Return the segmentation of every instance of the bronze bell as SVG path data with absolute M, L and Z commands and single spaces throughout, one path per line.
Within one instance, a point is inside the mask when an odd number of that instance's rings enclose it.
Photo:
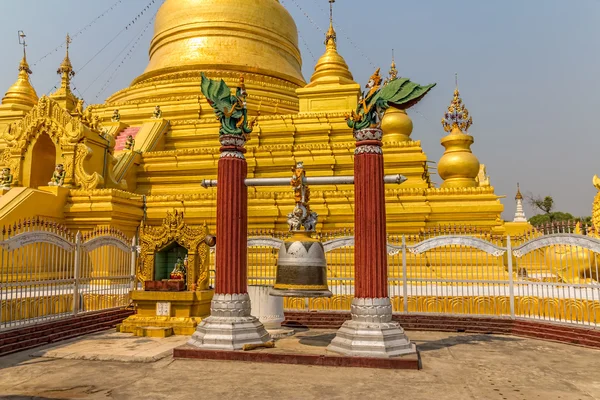
M 320 241 L 311 237 L 308 231 L 296 231 L 293 236 L 282 243 L 279 252 L 275 284 L 269 295 L 292 297 L 331 297 L 332 294 L 327 285 L 327 266 L 324 249 Z
M 298 162 L 292 169 L 292 178 L 290 183 L 292 187 L 296 204 L 292 212 L 288 214 L 288 220 L 289 230 L 293 233 L 292 237 L 284 241 L 280 248 L 279 252 L 275 284 L 270 294 L 274 296 L 299 297 L 331 297 L 332 294 L 327 285 L 327 265 L 323 246 L 320 241 L 311 237 L 311 232 L 315 231 L 318 217 L 317 213 L 311 210 L 309 205 L 310 191 L 306 184 L 304 167 L 302 162 Z

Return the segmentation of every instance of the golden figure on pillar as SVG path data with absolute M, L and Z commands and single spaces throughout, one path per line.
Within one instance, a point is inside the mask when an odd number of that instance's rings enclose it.
M 303 162 L 298 162 L 292 169 L 293 172 L 291 181 L 291 185 L 294 191 L 295 205 L 294 210 L 288 214 L 288 223 L 290 231 L 300 231 L 302 226 L 307 231 L 314 231 L 316 224 L 318 215 L 310 210 L 309 202 L 310 198 L 310 189 L 305 183 L 305 174 Z
M 111 118 L 111 121 L 114 122 L 119 122 L 121 118 L 120 113 L 118 109 L 115 109 Z

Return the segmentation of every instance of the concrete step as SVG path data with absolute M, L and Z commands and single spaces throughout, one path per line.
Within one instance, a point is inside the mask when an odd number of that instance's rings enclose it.
M 597 348 L 600 348 L 600 330 L 586 327 L 555 323 L 545 321 L 525 320 L 521 319 L 515 320 L 505 317 L 487 317 L 429 314 L 394 314 L 393 319 L 401 324 L 404 329 L 409 330 L 482 333 L 491 334 L 507 334 Z M 294 311 L 285 313 L 286 319 L 282 325 L 290 327 L 306 327 L 316 329 L 338 329 L 344 321 L 350 319 L 350 313 L 337 312 L 308 312 Z

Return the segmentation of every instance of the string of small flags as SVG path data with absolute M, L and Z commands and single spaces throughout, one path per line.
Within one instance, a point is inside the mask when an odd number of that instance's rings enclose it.
M 120 62 L 104 84 L 95 96 L 95 101 L 97 101 L 101 94 L 109 87 L 120 68 L 130 59 L 138 45 L 141 39 L 152 24 L 155 18 L 158 11 L 157 11 L 148 22 L 131 47 L 127 53 Z
M 345 31 L 346 30 L 342 29 L 340 25 L 334 23 L 335 27 L 336 30 L 338 34 L 341 33 L 344 37 L 366 60 L 371 66 L 372 68 L 376 68 L 375 64 L 372 61 L 368 56 L 359 46 L 355 44 Z M 324 15 L 329 13 L 328 11 L 324 10 L 320 3 L 316 0 L 313 0 L 317 5 Z
M 122 34 L 126 31 L 138 21 L 138 18 L 142 19 L 141 18 L 148 9 L 154 4 L 155 0 L 152 0 L 138 14 L 131 22 L 120 31 L 93 56 L 80 68 L 75 72 L 79 74 L 87 66 L 104 50 Z
M 120 35 L 138 22 L 138 18 L 139 20 L 147 10 L 151 8 L 151 6 L 158 0 L 150 0 L 144 8 L 133 18 L 130 21 L 125 27 L 120 30 L 118 34 L 114 37 L 99 51 L 78 70 L 77 69 L 76 74 L 80 72 L 86 66 L 111 43 Z M 57 89 L 61 82 L 60 78 L 57 83 L 47 92 L 47 95 L 53 91 Z M 64 43 L 49 54 L 53 53 L 62 47 L 66 44 Z M 120 2 L 113 4 L 113 8 L 115 6 Z
M 315 57 L 303 36 L 299 33 L 297 34 L 307 50 L 313 60 L 314 63 L 316 64 L 317 61 Z
M 107 15 L 113 10 L 123 3 L 123 0 L 117 0 L 111 7 L 107 9 L 95 18 L 89 23 L 78 31 L 70 37 L 73 39 L 85 32 L 89 28 L 101 19 Z M 64 40 L 61 44 L 39 59 L 35 61 L 32 65 L 33 68 L 40 62 L 64 47 L 65 45 Z

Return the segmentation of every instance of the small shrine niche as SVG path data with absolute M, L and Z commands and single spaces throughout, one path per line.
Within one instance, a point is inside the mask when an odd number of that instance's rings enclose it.
M 207 290 L 209 283 L 209 248 L 205 241 L 209 229 L 205 226 L 193 227 L 186 225 L 182 212 L 175 211 L 174 213 L 168 212 L 161 226 L 146 226 L 142 224 L 140 228 L 140 262 L 138 266 L 138 280 L 143 282 L 146 290 L 173 290 Z
M 177 243 L 171 243 L 171 244 L 160 250 L 155 254 L 154 267 L 154 280 L 175 279 L 179 279 L 178 273 L 180 273 L 181 268 L 184 267 L 183 276 L 180 278 L 185 280 L 186 271 L 185 270 L 185 263 L 187 262 L 188 250 Z

